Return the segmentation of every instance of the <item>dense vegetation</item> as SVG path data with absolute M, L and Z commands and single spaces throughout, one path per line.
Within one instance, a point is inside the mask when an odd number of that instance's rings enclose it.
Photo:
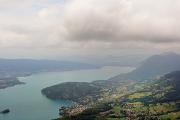
M 179 96 L 180 90 L 178 85 L 180 84 L 180 71 L 176 71 L 166 75 L 162 77 L 157 80 L 153 80 L 148 82 L 139 82 L 126 86 L 126 91 L 122 90 L 122 86 L 116 87 L 116 90 L 112 91 L 110 89 L 111 93 L 110 95 L 110 93 L 106 91 L 106 96 L 104 92 L 102 96 L 100 97 L 104 99 L 97 99 L 95 104 L 83 111 L 78 114 L 73 115 L 69 116 L 70 115 L 66 114 L 59 120 L 121 120 L 125 119 L 136 120 L 149 120 L 168 119 L 166 120 L 172 119 L 172 120 L 180 118 L 180 98 Z M 108 94 L 109 98 L 106 98 Z
M 69 83 L 64 83 L 50 87 L 43 89 L 42 92 L 44 94 L 48 97 L 52 99 L 67 99 L 77 101 L 82 101 L 79 99 L 83 98 L 88 95 L 91 96 L 95 97 L 95 96 L 99 94 L 100 90 L 101 89 L 97 86 L 93 84 L 84 82 L 67 82 Z
M 160 55 L 151 57 L 135 70 L 127 74 L 119 75 L 108 80 L 95 81 L 91 83 L 86 83 L 86 87 L 90 85 L 95 86 L 97 90 L 91 87 L 90 86 L 90 91 L 95 90 L 93 95 L 87 92 L 82 97 L 80 92 L 72 91 L 75 93 L 81 98 L 79 103 L 80 105 L 75 106 L 68 108 L 64 108 L 60 110 L 61 116 L 60 120 L 122 120 L 126 119 L 135 120 L 144 120 L 173 119 L 180 119 L 180 87 L 179 89 L 180 81 L 180 71 L 175 70 L 180 70 L 180 56 L 175 54 L 168 54 L 166 55 Z M 59 95 L 59 90 L 58 86 L 60 86 L 64 89 L 62 84 L 55 87 L 51 87 L 49 90 L 49 96 L 56 90 L 57 95 Z M 83 91 L 84 87 L 79 86 L 77 91 Z M 66 83 L 66 85 L 71 84 L 71 86 L 75 85 L 80 83 Z M 61 92 L 65 92 L 62 94 L 70 93 L 61 89 Z M 68 95 L 70 100 L 72 95 Z M 176 72 L 170 72 L 174 70 Z M 61 95 L 60 99 L 63 98 Z

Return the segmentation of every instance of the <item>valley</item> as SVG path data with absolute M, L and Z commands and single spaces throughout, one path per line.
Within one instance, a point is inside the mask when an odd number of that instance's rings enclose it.
M 128 119 L 147 120 L 151 119 L 155 120 L 162 119 L 179 119 L 180 115 L 179 116 L 180 107 L 179 109 L 180 97 L 179 93 L 180 75 L 180 71 L 176 71 L 180 66 L 179 62 L 174 62 L 178 58 L 179 60 L 179 55 L 175 55 L 176 59 L 170 58 L 169 55 L 158 55 L 160 56 L 155 56 L 148 59 L 140 66 L 131 72 L 119 75 L 111 78 L 107 80 L 99 80 L 85 83 L 79 82 L 72 83 L 70 82 L 60 84 L 43 89 L 41 92 L 51 99 L 66 99 L 76 101 L 77 103 L 76 105 L 68 108 L 64 107 L 60 108 L 60 113 L 61 117 L 57 120 L 119 120 Z M 159 62 L 165 58 L 169 58 L 170 59 L 164 62 L 159 66 L 162 66 L 156 73 L 157 63 L 161 63 Z M 146 79 L 142 79 L 141 74 L 146 75 L 147 73 Z M 153 68 L 155 71 L 151 72 Z M 133 73 L 138 73 L 137 75 Z M 77 88 L 74 86 L 78 86 Z
M 0 113 L 0 120 L 50 120 L 54 118 L 58 118 L 59 114 L 58 108 L 63 106 L 67 107 L 68 106 L 73 106 L 74 102 L 70 100 L 62 100 L 64 99 L 56 100 L 52 100 L 47 98 L 43 95 L 41 94 L 41 90 L 44 88 L 58 84 L 66 82 L 90 82 L 99 79 L 106 79 L 110 76 L 114 76 L 118 74 L 119 74 L 119 72 L 123 73 L 127 73 L 135 68 L 123 67 L 115 67 L 107 66 L 100 69 L 90 69 L 78 70 L 59 72 L 44 72 L 33 74 L 29 76 L 21 77 L 18 78 L 19 81 L 24 83 L 26 83 L 22 85 L 18 85 L 4 89 L 0 89 L 0 111 L 2 111 L 6 109 L 10 109 L 10 113 L 4 115 Z

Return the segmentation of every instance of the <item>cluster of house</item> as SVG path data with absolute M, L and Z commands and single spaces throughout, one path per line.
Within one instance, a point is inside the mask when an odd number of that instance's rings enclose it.
M 82 112 L 88 108 L 88 106 L 84 105 L 76 105 L 72 107 L 61 107 L 59 110 L 60 115 L 63 116 L 73 116 L 78 114 Z

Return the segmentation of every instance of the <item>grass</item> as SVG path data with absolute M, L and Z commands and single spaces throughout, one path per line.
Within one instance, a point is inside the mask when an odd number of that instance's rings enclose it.
M 105 120 L 125 120 L 125 118 L 108 118 Z
M 138 93 L 134 93 L 128 96 L 130 97 L 127 98 L 132 99 L 140 98 L 151 95 L 153 93 L 149 92 L 136 92 Z
M 175 112 L 169 113 L 165 115 L 160 116 L 160 119 L 165 120 L 180 120 L 180 110 L 179 112 Z
M 154 114 L 160 113 L 164 113 L 174 110 L 176 107 L 175 103 L 165 103 L 159 104 L 159 103 L 155 105 L 150 105 L 150 109 L 149 107 L 151 113 Z
M 120 114 L 121 107 L 117 105 L 115 106 L 114 106 L 112 110 L 117 114 Z

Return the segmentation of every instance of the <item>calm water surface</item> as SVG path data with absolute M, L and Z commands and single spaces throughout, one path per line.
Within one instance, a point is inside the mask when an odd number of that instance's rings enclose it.
M 96 80 L 104 80 L 116 75 L 120 73 L 125 73 L 130 71 L 134 68 L 124 67 L 113 67 L 107 66 L 109 67 L 104 67 L 99 69 L 81 70 L 72 71 L 58 72 L 46 72 L 32 75 L 27 77 L 23 77 L 19 78 L 19 80 L 26 83 L 25 85 L 17 85 L 17 86 L 4 89 L 0 89 L 0 110 L 2 110 L 8 108 L 11 110 L 9 114 L 4 115 L 0 114 L 0 120 L 50 120 L 53 118 L 57 118 L 58 116 L 58 108 L 61 106 L 67 106 L 72 105 L 71 101 L 62 100 L 54 101 L 47 98 L 41 94 L 41 89 L 53 85 L 64 82 L 73 81 L 79 82 L 84 81 L 88 82 Z

